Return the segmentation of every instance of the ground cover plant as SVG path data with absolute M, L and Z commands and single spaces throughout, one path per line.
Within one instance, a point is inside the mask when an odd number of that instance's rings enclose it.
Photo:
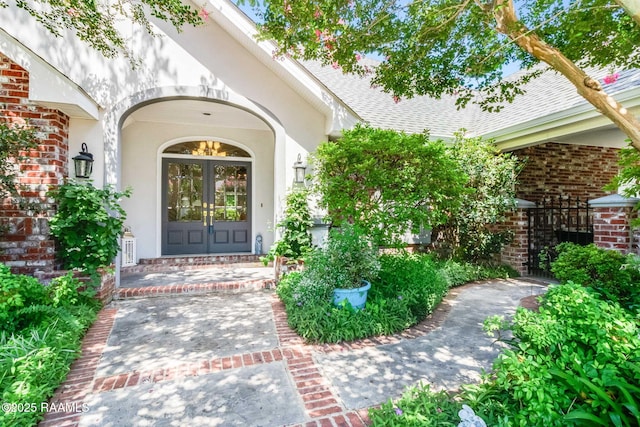
M 551 287 L 541 300 L 539 313 L 519 307 L 512 321 L 508 322 L 501 318 L 488 318 L 484 329 L 491 333 L 498 333 L 498 337 L 509 345 L 494 362 L 491 372 L 485 374 L 480 384 L 463 386 L 463 392 L 455 394 L 436 393 L 423 386 L 412 387 L 399 400 L 386 402 L 378 409 L 371 409 L 370 414 L 374 426 L 459 425 L 458 412 L 467 403 L 489 426 L 568 426 L 572 425 L 605 426 L 640 426 L 640 318 L 637 310 L 630 310 L 596 286 L 586 286 L 572 282 L 568 277 L 572 276 L 593 281 L 594 275 L 584 275 L 584 269 L 614 274 L 610 264 L 602 261 L 596 269 L 591 258 L 586 261 L 578 255 L 605 256 L 604 261 L 615 259 L 613 255 L 600 253 L 601 249 L 587 247 L 579 250 L 574 248 L 561 248 L 560 253 L 576 250 L 555 263 L 556 269 L 566 275 L 562 284 Z M 579 263 L 573 265 L 570 259 Z
M 84 292 L 79 291 L 83 285 L 70 274 L 54 279 L 49 286 L 44 286 L 33 277 L 12 274 L 6 266 L 0 264 L 0 349 L 0 401 L 9 406 L 0 413 L 0 425 L 23 426 L 34 426 L 43 416 L 42 404 L 47 402 L 55 390 L 65 378 L 73 360 L 77 357 L 84 332 L 95 319 L 100 304 Z
M 309 342 L 322 343 L 348 341 L 378 335 L 389 335 L 403 330 L 421 321 L 435 309 L 450 288 L 470 281 L 492 277 L 508 277 L 509 269 L 479 267 L 453 261 L 439 261 L 430 255 L 399 253 L 381 255 L 378 260 L 380 267 L 379 272 L 369 280 L 372 284 L 365 309 L 356 311 L 347 306 L 338 308 L 331 304 L 332 288 L 319 279 L 314 270 L 329 271 L 331 264 L 316 265 L 312 256 L 307 263 L 305 271 L 287 274 L 277 286 L 277 293 L 285 305 L 289 324 L 299 335 Z

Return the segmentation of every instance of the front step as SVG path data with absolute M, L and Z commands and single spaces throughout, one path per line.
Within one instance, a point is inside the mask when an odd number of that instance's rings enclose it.
M 229 266 L 238 267 L 259 267 L 264 266 L 260 260 L 260 255 L 246 254 L 228 254 L 226 255 L 195 255 L 171 256 L 156 258 L 146 258 L 140 259 L 138 265 L 123 267 L 121 269 L 121 274 L 125 275 L 139 273 L 170 271 L 175 271 Z
M 114 296 L 117 299 L 159 296 L 177 294 L 204 294 L 214 292 L 244 292 L 274 288 L 275 284 L 273 268 L 264 266 L 255 255 L 239 254 L 241 255 L 214 255 L 167 257 L 151 259 L 142 259 L 138 265 L 121 268 L 120 284 Z
M 113 299 L 120 300 L 124 299 L 141 298 L 174 295 L 201 295 L 216 292 L 226 292 L 235 293 L 252 291 L 264 289 L 274 289 L 277 282 L 273 279 L 260 279 L 258 280 L 253 280 L 233 282 L 206 283 L 192 284 L 185 283 L 179 284 L 156 286 L 135 287 L 117 288 Z

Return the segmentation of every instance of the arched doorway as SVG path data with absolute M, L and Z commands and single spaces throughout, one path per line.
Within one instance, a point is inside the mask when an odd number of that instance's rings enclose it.
M 252 166 L 251 155 L 245 150 L 230 143 L 210 139 L 180 142 L 165 148 L 162 153 L 162 198 L 161 203 L 162 255 L 225 253 L 251 252 L 251 199 L 252 195 L 251 180 Z

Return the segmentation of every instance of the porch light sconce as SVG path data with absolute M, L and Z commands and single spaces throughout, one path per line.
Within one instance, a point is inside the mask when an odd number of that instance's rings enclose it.
M 301 160 L 301 154 L 298 154 L 297 161 L 295 162 L 293 167 L 295 171 L 295 183 L 298 184 L 304 184 L 305 180 L 306 173 L 306 169 L 307 165 Z
M 92 172 L 93 161 L 93 155 L 87 151 L 88 149 L 86 143 L 82 143 L 81 148 L 82 150 L 77 156 L 73 157 L 74 162 L 75 174 L 76 178 L 89 178 Z

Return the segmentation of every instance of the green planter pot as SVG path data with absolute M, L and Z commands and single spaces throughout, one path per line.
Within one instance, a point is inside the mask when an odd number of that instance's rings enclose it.
M 346 299 L 351 305 L 355 309 L 359 310 L 364 308 L 366 302 L 368 291 L 372 285 L 367 281 L 363 281 L 363 286 L 358 288 L 348 289 L 344 289 L 338 288 L 333 291 L 333 304 L 336 306 L 341 306 L 342 302 Z

